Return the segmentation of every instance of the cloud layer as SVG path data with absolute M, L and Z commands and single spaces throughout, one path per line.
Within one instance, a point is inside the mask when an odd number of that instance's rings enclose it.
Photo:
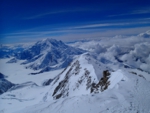
M 115 70 L 115 67 L 116 65 L 111 65 L 114 64 L 118 64 L 118 61 L 122 61 L 127 64 L 133 67 L 134 68 L 138 68 L 150 73 L 150 38 L 144 37 L 146 36 L 142 34 L 149 34 L 149 31 L 140 34 L 136 36 L 122 37 L 124 36 L 117 36 L 110 38 L 103 38 L 100 40 L 92 41 L 78 42 L 71 44 L 72 46 L 81 48 L 94 53 L 97 54 L 97 59 L 104 63 L 110 64 Z M 117 65 L 118 66 L 117 68 L 122 65 Z

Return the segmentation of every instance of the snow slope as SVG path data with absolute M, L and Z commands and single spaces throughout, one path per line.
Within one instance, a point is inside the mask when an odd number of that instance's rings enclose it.
M 83 95 L 73 96 L 65 98 L 62 98 L 58 100 L 54 100 L 43 103 L 40 103 L 23 109 L 14 113 L 47 113 L 51 112 L 56 113 L 78 113 L 82 112 L 91 113 L 150 113 L 150 110 L 149 105 L 150 99 L 149 94 L 150 96 L 150 91 L 149 86 L 150 88 L 150 83 L 144 79 L 140 77 L 130 73 L 122 71 L 123 70 L 119 70 L 117 71 L 112 73 L 110 79 L 110 88 L 101 93 L 89 95 Z M 119 78 L 116 76 L 120 76 Z
M 16 63 L 5 63 L 11 59 L 1 59 L 0 62 L 0 71 L 3 72 L 6 76 L 7 74 L 6 79 L 12 82 L 12 83 L 15 83 L 15 85 L 13 84 L 13 88 L 12 86 L 8 88 L 7 87 L 7 92 L 3 93 L 0 97 L 0 113 L 11 113 L 20 109 L 20 110 L 28 106 L 29 106 L 42 102 L 46 101 L 47 96 L 48 92 L 48 91 L 52 90 L 49 88 L 51 87 L 43 86 L 43 84 L 46 80 L 51 78 L 52 79 L 58 75 L 63 69 L 47 72 L 36 75 L 32 75 L 28 74 L 35 71 L 33 70 L 24 68 L 24 65 L 20 65 L 20 63 L 23 61 L 19 61 Z M 0 79 L 0 87 L 1 85 L 4 90 L 4 88 L 1 84 L 1 80 L 3 79 Z M 5 88 L 7 86 L 9 86 L 5 84 Z
M 77 112 L 97 113 L 101 112 L 102 113 L 149 113 L 150 111 L 149 105 L 150 99 L 150 92 L 149 88 L 150 86 L 150 82 L 144 77 L 140 76 L 138 71 L 136 75 L 134 70 L 129 69 L 123 68 L 125 69 L 119 69 L 113 72 L 110 67 L 106 67 L 104 63 L 98 62 L 95 58 L 95 56 L 88 53 L 86 53 L 79 56 L 65 69 L 57 76 L 55 76 L 53 80 L 49 85 L 45 86 L 39 86 L 32 82 L 27 82 L 16 86 L 0 96 L 0 102 L 2 106 L 0 106 L 0 113 L 47 113 L 51 112 L 58 113 L 79 113 Z M 110 74 L 108 78 L 109 84 L 107 89 L 101 91 L 98 86 L 98 91 L 91 92 L 91 88 L 93 88 L 92 83 L 99 84 L 103 76 L 104 70 L 109 70 Z
M 28 106 L 35 105 L 35 104 L 47 101 L 53 101 L 53 99 L 56 99 L 56 95 L 58 95 L 61 93 L 63 93 L 61 98 L 90 94 L 91 84 L 93 82 L 97 83 L 99 81 L 98 78 L 100 78 L 102 76 L 102 72 L 106 67 L 104 66 L 103 68 L 102 64 L 93 59 L 93 57 L 88 54 L 84 54 L 77 57 L 76 58 L 70 65 L 57 76 L 56 75 L 54 79 L 49 76 L 49 78 L 54 80 L 47 86 L 39 86 L 37 85 L 33 82 L 29 82 L 21 83 L 18 85 L 13 87 L 8 91 L 0 96 L 0 100 L 2 104 L 3 102 L 3 106 L 0 107 L 1 108 L 0 111 L 6 113 L 8 113 L 22 109 Z M 60 83 L 64 84 L 64 86 L 58 90 L 54 95 L 54 93 L 59 85 L 60 85 Z M 31 80 L 36 82 L 37 84 L 37 77 L 34 81 L 30 78 L 28 78 L 28 80 L 31 79 Z M 42 76 L 44 80 L 49 79 L 46 77 Z M 66 80 L 66 76 L 68 76 L 67 82 L 65 83 L 64 81 Z M 31 76 L 38 77 L 37 75 L 29 75 Z M 99 75 L 97 76 L 96 72 L 98 73 L 99 71 Z M 18 106 L 19 104 L 19 109 L 17 108 Z M 10 65 L 12 64 L 8 64 L 6 65 Z M 29 76 L 25 76 L 23 77 L 27 77 Z M 14 108 L 13 110 L 11 109 Z
M 40 102 L 44 102 L 46 98 L 43 98 L 46 96 L 47 92 L 49 89 L 48 87 L 40 86 L 40 87 L 36 85 L 37 84 L 30 82 L 26 82 L 28 83 L 19 84 L 21 85 L 16 86 L 5 93 L 3 93 L 0 97 L 0 113 L 11 113 L 15 111 L 20 110 L 28 106 L 34 105 L 40 103 Z

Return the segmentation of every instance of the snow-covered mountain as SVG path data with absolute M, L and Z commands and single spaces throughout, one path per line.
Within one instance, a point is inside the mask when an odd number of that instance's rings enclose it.
M 73 47 L 68 46 L 61 41 L 59 41 L 52 39 L 47 39 L 41 40 L 37 42 L 31 46 L 27 48 L 22 51 L 15 53 L 12 58 L 6 59 L 0 59 L 0 72 L 5 74 L 0 74 L 0 80 L 4 79 L 16 84 L 8 88 L 4 93 L 0 95 L 0 113 L 47 113 L 51 112 L 56 113 L 122 113 L 150 113 L 150 106 L 149 108 L 150 100 L 150 71 L 149 73 L 150 65 L 150 41 L 147 35 L 149 35 L 149 31 L 145 33 L 141 34 L 134 37 L 126 37 L 118 36 L 110 38 L 103 39 L 95 41 L 84 41 L 72 43 L 71 44 Z M 33 74 L 38 74 L 34 77 Z M 54 70 L 59 69 L 61 70 Z
M 118 113 L 122 112 L 127 113 L 147 113 L 150 111 L 149 107 L 150 97 L 149 98 L 150 92 L 149 88 L 150 86 L 150 79 L 147 79 L 146 72 L 142 72 L 139 70 L 130 69 L 126 68 L 121 68 L 115 71 L 105 64 L 102 63 L 97 60 L 95 55 L 86 53 L 76 57 L 70 65 L 66 68 L 58 75 L 52 79 L 48 80 L 45 86 L 39 86 L 32 82 L 22 83 L 24 84 L 17 85 L 13 87 L 5 93 L 0 96 L 1 107 L 0 112 L 9 113 L 13 112 L 16 113 L 49 113 L 49 111 L 57 113 L 61 112 L 62 113 L 78 112 L 99 113 L 99 112 L 106 113 L 110 113 L 114 112 Z
M 40 113 L 47 113 L 51 112 L 58 113 L 85 113 L 131 113 L 149 113 L 150 111 L 149 105 L 150 99 L 149 94 L 150 96 L 150 89 L 149 91 L 150 83 L 143 78 L 133 74 L 119 70 L 118 71 L 111 73 L 110 79 L 110 85 L 107 90 L 101 93 L 89 95 L 86 95 L 74 96 L 62 99 L 49 101 L 47 102 L 37 104 L 23 109 L 14 113 L 35 113 L 33 112 Z
M 54 39 L 43 39 L 45 40 L 41 40 L 35 43 L 34 45 L 27 49 L 22 52 L 16 54 L 16 59 L 27 60 L 21 64 L 27 64 L 26 68 L 30 68 L 36 70 L 42 69 L 39 73 L 55 69 L 63 68 L 67 66 L 73 59 L 74 56 L 77 55 L 81 54 L 86 51 L 84 51 L 80 49 L 72 47 L 69 46 L 64 44 L 62 41 L 58 41 Z
M 97 92 L 99 92 L 103 90 L 102 85 L 97 85 L 100 80 L 102 77 L 103 79 L 105 75 L 102 74 L 108 69 L 111 70 L 105 66 L 101 63 L 96 60 L 89 54 L 83 54 L 76 58 L 64 71 L 55 78 L 51 84 L 54 88 L 52 95 L 55 99 L 57 99 L 61 97 L 74 96 L 85 94 L 89 94 L 95 91 L 97 86 L 97 88 L 100 88 L 100 86 L 102 90 L 98 89 L 100 90 L 97 89 Z M 107 80 L 106 81 L 107 83 Z

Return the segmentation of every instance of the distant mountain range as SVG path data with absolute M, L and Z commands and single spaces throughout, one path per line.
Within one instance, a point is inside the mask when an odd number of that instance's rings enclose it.
M 69 46 L 65 44 L 61 41 L 58 41 L 54 39 L 45 39 L 37 42 L 31 46 L 30 47 L 18 52 L 19 51 L 14 52 L 14 54 L 12 56 L 15 57 L 11 59 L 8 63 L 13 63 L 17 62 L 17 59 L 21 60 L 25 60 L 22 64 L 26 65 L 26 68 L 30 68 L 35 70 L 39 70 L 40 68 L 40 71 L 36 73 L 30 73 L 32 74 L 36 74 L 41 73 L 52 70 L 57 69 L 64 68 L 70 64 L 73 59 L 75 55 L 77 55 L 81 54 L 85 52 L 86 51 L 78 48 L 77 48 Z M 11 56 L 11 54 L 9 55 Z

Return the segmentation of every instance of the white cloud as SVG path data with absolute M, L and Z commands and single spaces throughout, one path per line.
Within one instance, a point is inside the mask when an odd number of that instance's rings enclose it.
M 146 42 L 145 43 L 141 43 L 137 44 L 134 46 L 134 50 L 132 50 L 127 54 L 123 55 L 121 58 L 122 60 L 127 62 L 129 64 L 137 68 L 140 68 L 148 72 L 150 72 L 150 43 Z
M 140 37 L 146 38 L 150 38 L 150 30 L 144 33 L 139 34 Z
M 147 38 L 141 37 L 138 35 L 136 36 L 130 36 L 126 37 L 122 36 L 118 36 L 105 38 L 101 38 L 100 40 L 87 41 L 83 42 L 79 42 L 72 44 L 73 46 L 77 47 L 93 52 L 97 54 L 97 58 L 102 62 L 105 63 L 109 63 L 110 65 L 114 63 L 118 64 L 118 60 L 115 58 L 117 57 L 121 60 L 125 62 L 131 66 L 138 68 L 142 68 L 141 69 L 150 73 L 150 38 Z M 149 33 L 149 31 L 148 31 L 144 33 Z

